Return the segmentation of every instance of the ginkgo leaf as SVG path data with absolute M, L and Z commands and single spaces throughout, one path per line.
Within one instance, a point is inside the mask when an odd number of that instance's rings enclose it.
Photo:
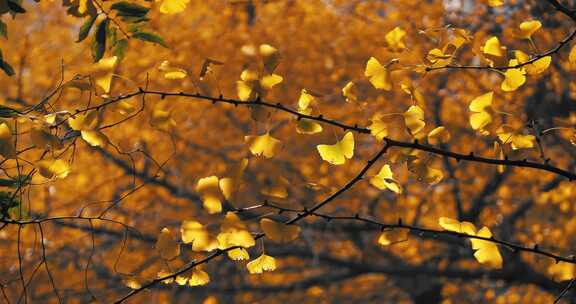
M 499 40 L 498 37 L 494 36 L 487 40 L 482 48 L 483 53 L 489 55 L 497 57 L 501 57 L 505 55 L 506 48 L 502 46 L 501 45 Z
M 266 236 L 268 238 L 275 242 L 280 243 L 285 243 L 290 242 L 298 238 L 301 228 L 295 225 L 287 225 L 283 223 L 276 222 L 269 219 L 265 218 L 260 221 L 260 225 Z
M 345 163 L 347 159 L 352 159 L 354 152 L 354 137 L 352 132 L 347 132 L 341 140 L 332 145 L 318 145 L 317 149 L 322 159 L 328 162 L 333 165 L 341 165 Z
M 249 260 L 250 258 L 249 254 L 247 250 L 243 248 L 234 248 L 236 249 L 229 250 L 227 253 L 228 257 L 232 260 L 237 261 L 245 260 Z
M 280 54 L 278 50 L 274 47 L 268 44 L 262 44 L 259 48 L 260 55 L 262 56 L 264 69 L 268 74 L 272 74 L 278 65 L 280 60 Z
M 358 90 L 354 82 L 350 81 L 342 88 L 342 95 L 346 98 L 346 102 L 354 102 L 358 101 Z
M 281 176 L 274 176 L 274 177 L 267 179 L 264 186 L 261 186 L 260 193 L 267 196 L 278 198 L 284 198 L 288 197 L 288 189 L 291 183 L 287 179 Z
M 16 157 L 15 142 L 12 135 L 12 131 L 9 126 L 6 122 L 0 121 L 0 155 L 7 159 L 11 159 Z
M 408 170 L 415 175 L 418 181 L 427 183 L 433 185 L 439 183 L 443 178 L 443 173 L 441 170 L 428 166 L 426 162 L 425 162 L 420 159 L 415 160 L 408 163 Z
M 181 225 L 181 237 L 182 241 L 186 244 L 192 243 L 192 251 L 210 251 L 214 250 L 218 248 L 218 243 L 216 239 L 211 237 L 207 229 L 200 223 L 196 221 L 191 220 L 189 221 L 183 221 Z
M 186 7 L 190 0 L 156 0 L 156 2 L 161 2 L 160 5 L 160 12 L 164 14 L 174 14 L 179 13 L 185 10 Z
M 270 271 L 274 271 L 276 268 L 276 262 L 274 258 L 265 254 L 263 254 L 247 264 L 247 268 L 250 274 L 260 274 L 264 272 Z
M 281 146 L 281 141 L 271 136 L 269 132 L 263 134 L 258 136 L 245 136 L 244 138 L 246 143 L 247 143 L 252 154 L 256 156 L 263 156 L 266 158 L 270 158 L 274 156 L 278 151 Z
M 388 125 L 384 122 L 382 120 L 383 115 L 380 113 L 376 113 L 372 118 L 369 126 L 368 127 L 372 136 L 378 141 L 382 141 L 384 138 L 388 136 Z
M 310 135 L 319 133 L 323 131 L 323 130 L 322 126 L 318 123 L 314 121 L 309 119 L 304 118 L 297 121 L 296 129 L 298 133 Z
M 264 91 L 264 92 L 269 90 L 273 88 L 275 86 L 283 81 L 283 77 L 279 75 L 275 74 L 269 74 L 271 75 L 266 75 L 261 78 L 260 82 L 261 86 Z M 263 96 L 263 92 L 260 92 L 260 95 Z
M 503 260 L 501 255 L 496 244 L 492 242 L 480 239 L 470 238 L 473 250 L 475 250 L 474 256 L 480 264 L 485 264 L 492 268 L 502 268 Z M 492 238 L 492 234 L 488 227 L 484 227 L 476 233 L 476 236 L 487 238 Z
M 197 182 L 196 190 L 202 197 L 203 205 L 207 212 L 211 214 L 218 213 L 222 211 L 222 206 L 220 196 L 219 184 L 219 180 L 217 176 L 212 176 L 208 177 L 202 178 Z
M 542 27 L 542 25 L 540 21 L 536 20 L 532 20 L 530 21 L 526 21 L 522 22 L 519 26 L 518 37 L 520 38 L 527 39 L 531 39 L 532 35 Z
M 534 135 L 530 135 L 516 134 L 504 128 L 500 128 L 497 132 L 498 137 L 503 144 L 511 143 L 511 146 L 513 150 L 521 149 L 526 148 L 530 148 L 534 147 L 534 145 L 536 138 Z
M 99 122 L 98 113 L 95 109 L 77 114 L 68 118 L 68 124 L 72 129 L 77 131 L 88 130 L 92 130 L 98 127 Z
M 36 163 L 36 166 L 40 175 L 48 179 L 57 178 L 61 179 L 66 177 L 69 173 L 71 171 L 70 167 L 67 162 L 61 159 L 44 159 L 46 160 L 41 160 Z
M 549 266 L 547 270 L 548 273 L 555 281 L 560 282 L 570 280 L 574 278 L 576 274 L 576 265 L 567 262 L 559 261 L 558 263 L 554 263 Z
M 42 127 L 35 127 L 30 130 L 30 138 L 32 143 L 37 147 L 46 150 L 56 149 L 57 150 L 63 147 L 62 143 L 59 137 L 50 133 L 49 129 Z
M 244 171 L 248 165 L 248 159 L 244 158 L 239 162 L 235 163 L 229 170 L 226 177 L 219 179 L 219 185 L 220 189 L 226 200 L 232 201 L 234 197 L 241 187 Z
M 300 110 L 304 110 L 309 108 L 309 107 L 315 100 L 315 98 L 316 96 L 310 93 L 305 89 L 302 89 L 301 92 L 298 102 L 298 107 Z
M 180 245 L 173 237 L 169 229 L 164 227 L 158 237 L 157 241 L 155 245 L 156 251 L 159 253 L 160 257 L 166 260 L 171 260 L 179 256 L 180 252 Z
M 114 56 L 100 59 L 92 68 L 92 72 L 91 75 L 96 83 L 105 93 L 109 93 L 111 88 L 112 78 L 114 74 L 114 71 L 117 65 L 118 57 Z
M 434 145 L 440 143 L 445 143 L 449 141 L 450 139 L 450 134 L 443 125 L 438 127 L 429 132 L 428 137 L 428 141 L 429 143 Z
M 210 282 L 210 278 L 207 272 L 197 268 L 193 268 L 190 278 L 188 280 L 188 285 L 191 286 L 200 286 L 208 284 Z
M 421 131 L 425 127 L 424 116 L 424 111 L 420 107 L 416 105 L 412 105 L 404 114 L 405 123 L 411 135 L 413 136 Z
M 161 270 L 157 272 L 157 278 L 160 279 L 167 277 L 172 275 L 172 273 L 168 271 L 164 270 Z M 167 278 L 160 281 L 164 284 L 170 284 L 174 282 L 174 278 Z
M 430 50 L 427 55 L 426 57 L 429 62 L 433 64 L 430 66 L 434 68 L 438 67 L 442 67 L 450 64 L 452 60 L 453 55 L 451 54 L 446 54 L 441 50 L 437 48 L 433 48 L 435 49 Z
M 164 73 L 164 78 L 173 80 L 182 79 L 186 77 L 187 76 L 187 72 L 183 69 L 177 67 L 171 66 L 170 62 L 166 60 L 160 64 L 160 65 L 158 69 Z
M 246 230 L 247 228 L 245 224 L 242 221 L 235 213 L 231 212 L 227 212 L 221 224 L 221 228 L 220 228 L 222 232 L 229 232 L 239 230 Z
M 438 222 L 441 227 L 446 230 L 470 235 L 476 235 L 476 228 L 472 223 L 465 221 L 461 222 L 457 220 L 446 217 L 440 217 Z
M 83 130 L 82 132 L 81 130 L 81 135 L 82 139 L 86 141 L 89 145 L 93 146 L 106 147 L 109 142 L 108 138 L 104 133 L 99 130 Z
M 403 191 L 400 185 L 394 178 L 393 173 L 389 165 L 383 165 L 378 174 L 370 179 L 370 184 L 377 188 L 381 190 L 387 189 L 396 193 L 399 194 Z
M 381 233 L 378 238 L 377 242 L 379 245 L 386 246 L 401 242 L 408 240 L 409 229 L 392 229 L 390 230 L 386 230 Z
M 524 65 L 523 67 L 528 75 L 536 75 L 541 73 L 548 69 L 550 65 L 552 60 L 552 56 L 545 56 L 541 58 L 532 63 Z M 517 49 L 514 53 L 518 63 L 522 64 L 530 60 L 530 57 L 525 53 Z
M 390 72 L 387 68 L 381 65 L 379 61 L 376 58 L 372 57 L 368 60 L 365 70 L 365 75 L 373 86 L 378 89 L 383 89 L 387 91 L 392 90 L 392 85 L 391 81 Z
M 571 64 L 576 64 L 576 45 L 575 45 L 571 48 L 568 59 Z
M 509 92 L 514 91 L 524 84 L 526 81 L 526 71 L 522 68 L 511 68 L 506 70 L 504 74 L 505 78 L 501 85 L 502 91 Z M 518 61 L 515 59 L 511 59 L 508 66 L 514 66 L 518 65 Z
M 246 230 L 236 230 L 234 231 L 222 232 L 218 234 L 217 238 L 219 245 L 219 249 L 223 250 L 231 247 L 238 246 L 246 248 L 249 248 L 255 245 L 255 241 L 251 233 Z
M 399 27 L 395 27 L 395 28 L 386 34 L 384 38 L 389 48 L 394 51 L 400 51 L 406 48 L 405 42 L 404 39 L 406 35 L 406 33 L 403 29 Z
M 142 286 L 140 282 L 136 277 L 132 276 L 131 276 L 123 279 L 122 281 L 126 287 L 130 288 L 131 289 L 140 289 Z
M 473 99 L 470 103 L 469 108 L 472 113 L 469 120 L 471 127 L 475 130 L 483 129 L 487 125 L 492 121 L 492 116 L 487 110 L 492 104 L 493 96 L 493 92 L 489 92 L 484 94 Z
M 504 3 L 504 1 L 502 0 L 487 0 L 489 6 L 494 7 L 498 7 L 503 5 Z

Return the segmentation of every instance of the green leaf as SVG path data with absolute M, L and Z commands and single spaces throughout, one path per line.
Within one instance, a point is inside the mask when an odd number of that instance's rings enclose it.
M 126 39 L 121 39 L 117 41 L 114 47 L 113 54 L 113 55 L 118 57 L 120 60 L 124 57 L 128 44 L 128 40 Z
M 156 34 L 147 32 L 137 32 L 132 35 L 133 38 L 148 42 L 155 43 L 160 45 L 166 48 L 170 48 L 169 47 L 161 37 Z
M 80 42 L 82 41 L 88 36 L 91 29 L 97 18 L 97 15 L 93 15 L 95 16 L 90 16 L 89 19 L 87 19 L 81 27 L 79 31 L 78 40 L 75 42 Z
M 106 34 L 109 21 L 110 20 L 106 19 L 99 24 L 95 34 L 94 39 L 92 45 L 92 52 L 93 58 L 95 62 L 99 61 L 103 56 L 105 52 L 106 48 Z
M 7 26 L 4 22 L 0 20 L 0 36 L 3 36 L 4 38 L 8 38 L 7 33 Z
M 118 16 L 121 17 L 132 17 L 141 18 L 145 16 L 149 11 L 149 8 L 147 8 L 137 4 L 124 1 L 119 2 L 115 3 L 111 6 L 111 9 L 119 11 L 118 12 Z

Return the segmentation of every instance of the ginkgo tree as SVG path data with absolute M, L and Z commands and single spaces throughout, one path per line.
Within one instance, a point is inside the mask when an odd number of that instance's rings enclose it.
M 188 0 L 27 2 L 0 0 L 0 157 L 0 297 L 3 302 L 206 303 L 284 302 L 529 303 L 572 302 L 575 297 L 576 263 L 571 236 L 576 230 L 575 209 L 576 82 L 571 77 L 576 67 L 576 12 L 568 1 L 333 1 L 285 0 L 192 1 Z

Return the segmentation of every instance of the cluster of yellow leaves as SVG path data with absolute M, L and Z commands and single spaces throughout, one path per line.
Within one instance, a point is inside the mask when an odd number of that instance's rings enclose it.
M 264 44 L 259 47 L 264 73 L 259 73 L 255 71 L 247 69 L 242 72 L 240 78 L 241 80 L 237 81 L 237 91 L 239 99 L 243 101 L 253 100 L 257 98 L 261 98 L 265 96 L 267 92 L 275 86 L 283 81 L 283 77 L 273 73 L 279 63 L 280 55 L 277 49 L 267 44 Z
M 305 89 L 302 89 L 298 102 L 298 112 L 309 116 L 312 112 L 312 106 L 315 100 L 318 95 L 309 92 Z M 320 124 L 310 119 L 302 118 L 297 121 L 296 129 L 298 133 L 302 134 L 306 134 L 310 135 L 322 132 L 323 128 Z
M 82 139 L 92 146 L 104 147 L 110 142 L 106 136 L 99 128 L 99 114 L 97 110 L 91 110 L 73 116 L 68 119 L 68 124 L 73 130 L 80 131 Z
M 475 238 L 469 238 L 474 251 L 474 256 L 478 262 L 492 268 L 502 268 L 503 260 L 496 244 L 492 242 Z M 476 231 L 476 227 L 471 223 L 466 221 L 462 222 L 446 217 L 441 217 L 439 220 L 439 225 L 444 229 L 462 234 L 487 238 L 492 238 L 492 234 L 488 227 L 484 227 L 478 231 Z

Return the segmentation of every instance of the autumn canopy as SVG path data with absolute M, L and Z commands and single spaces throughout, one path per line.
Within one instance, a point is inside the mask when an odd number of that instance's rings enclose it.
M 463 0 L 154 0 L 78 0 L 48 1 L 0 0 L 0 303 L 571 303 L 576 300 L 576 206 L 576 9 L 571 1 Z

